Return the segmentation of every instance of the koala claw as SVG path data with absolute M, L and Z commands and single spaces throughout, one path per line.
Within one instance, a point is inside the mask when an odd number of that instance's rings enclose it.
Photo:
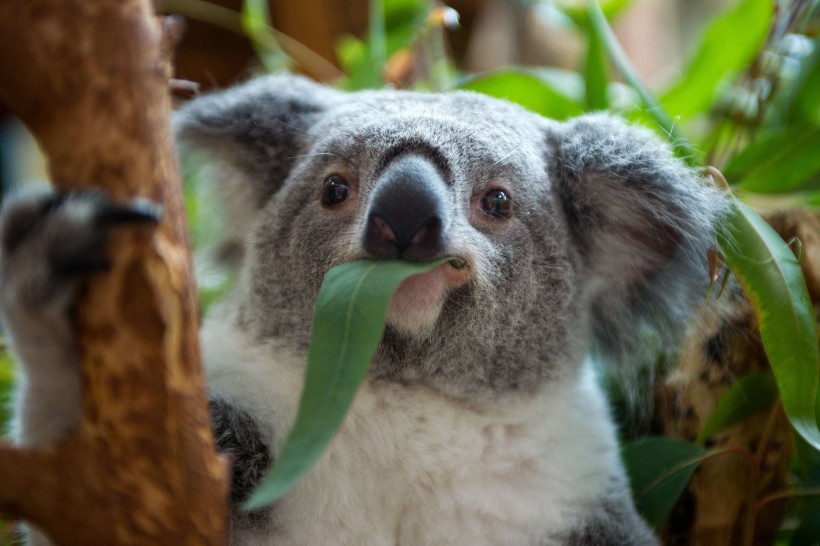
M 57 303 L 60 308 L 69 305 L 81 276 L 108 269 L 110 265 L 105 252 L 109 234 L 113 228 L 125 225 L 156 224 L 161 216 L 161 208 L 146 200 L 137 200 L 124 204 L 112 203 L 100 191 L 42 196 L 17 199 L 6 205 L 0 218 L 0 292 L 3 310 L 10 329 L 14 330 L 15 315 L 31 313 Z
M 137 198 L 125 204 L 108 203 L 97 212 L 96 221 L 101 225 L 113 225 L 133 223 L 134 224 L 143 224 L 141 223 L 156 225 L 162 219 L 163 211 L 161 207 L 155 203 L 145 199 Z

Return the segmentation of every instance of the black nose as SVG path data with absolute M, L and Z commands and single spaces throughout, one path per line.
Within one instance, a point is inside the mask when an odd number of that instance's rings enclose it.
M 419 157 L 409 156 L 392 162 L 376 183 L 373 200 L 369 210 L 364 241 L 364 250 L 375 258 L 404 258 L 412 260 L 424 260 L 438 257 L 444 249 L 444 222 L 446 194 L 446 187 L 437 170 L 427 161 Z

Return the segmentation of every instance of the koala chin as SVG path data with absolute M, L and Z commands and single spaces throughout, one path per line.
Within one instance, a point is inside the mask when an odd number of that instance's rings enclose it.
M 250 494 L 274 459 L 295 418 L 303 381 L 313 306 L 324 275 L 333 266 L 356 259 L 452 260 L 402 283 L 392 302 L 382 341 L 340 432 L 305 479 L 273 506 L 251 513 L 233 510 L 229 543 L 237 545 L 516 545 L 651 545 L 657 541 L 635 510 L 618 452 L 615 428 L 587 355 L 593 350 L 611 366 L 627 370 L 644 356 L 647 336 L 673 348 L 708 284 L 706 257 L 726 201 L 650 132 L 601 113 L 562 122 L 545 119 L 510 103 L 467 92 L 435 94 L 398 91 L 341 92 L 295 76 L 267 76 L 190 101 L 175 115 L 174 126 L 182 152 L 212 164 L 210 181 L 220 189 L 234 229 L 225 238 L 242 249 L 239 281 L 230 295 L 209 311 L 201 335 L 215 434 L 220 448 L 234 456 L 232 503 L 236 506 Z M 79 382 L 68 312 L 82 274 L 98 266 L 107 231 L 115 225 L 152 220 L 150 210 L 112 205 L 98 194 L 21 199 L 6 205 L 0 228 L 0 300 L 13 347 L 24 364 L 16 401 L 14 433 L 20 444 L 43 444 L 58 438 L 79 417 Z M 49 543 L 35 531 L 32 543 Z

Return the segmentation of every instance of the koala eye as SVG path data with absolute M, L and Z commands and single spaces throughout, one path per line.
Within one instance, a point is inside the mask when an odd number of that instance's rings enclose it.
M 341 203 L 349 196 L 350 188 L 347 182 L 343 177 L 334 174 L 329 176 L 325 181 L 324 184 L 322 196 L 322 202 L 324 205 L 329 207 Z
M 512 206 L 511 199 L 503 190 L 492 190 L 481 199 L 480 205 L 483 211 L 491 215 L 500 219 L 507 219 L 511 217 L 512 213 Z

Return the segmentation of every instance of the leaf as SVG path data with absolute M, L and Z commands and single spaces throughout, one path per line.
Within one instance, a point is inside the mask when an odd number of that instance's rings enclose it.
M 387 61 L 387 41 L 385 25 L 385 13 L 383 0 L 369 0 L 369 23 L 368 38 L 370 49 L 370 62 L 372 69 L 380 73 L 385 66 Z
M 742 0 L 712 21 L 703 36 L 680 81 L 661 97 L 661 101 L 666 111 L 674 117 L 686 118 L 707 111 L 714 102 L 721 82 L 749 64 L 761 46 L 766 37 L 774 15 L 774 0 Z
M 602 45 L 598 34 L 594 32 L 588 32 L 588 44 L 587 55 L 584 70 L 585 92 L 585 106 L 588 111 L 604 110 L 608 107 L 607 90 L 608 77 L 607 68 Z
M 581 104 L 564 94 L 549 81 L 536 73 L 518 69 L 506 69 L 468 79 L 460 83 L 458 87 L 464 90 L 476 91 L 493 97 L 509 100 L 545 117 L 557 120 L 563 120 L 582 114 L 584 110 Z
M 276 72 L 287 70 L 292 64 L 290 59 L 281 48 L 274 33 L 267 0 L 244 0 L 241 15 L 241 21 L 244 31 L 251 40 L 255 50 L 266 70 Z
M 383 75 L 386 61 L 400 49 L 408 48 L 415 35 L 424 26 L 426 17 L 431 8 L 431 4 L 425 0 L 371 0 L 370 9 L 371 24 L 368 33 L 368 41 L 363 41 L 350 35 L 343 35 L 337 44 L 336 52 L 346 76 L 341 84 L 343 88 L 348 90 L 371 89 L 379 89 L 385 86 Z
M 316 301 L 308 358 L 304 389 L 295 423 L 268 474 L 244 506 L 249 510 L 259 508 L 279 498 L 290 490 L 318 459 L 340 427 L 357 389 L 368 371 L 371 359 L 380 341 L 388 307 L 393 293 L 404 279 L 412 275 L 426 272 L 448 260 L 444 259 L 424 263 L 405 261 L 367 260 L 351 262 L 334 267 L 326 275 Z
M 820 127 L 810 124 L 802 124 L 788 127 L 782 131 L 765 137 L 748 146 L 745 150 L 730 162 L 726 169 L 727 178 L 741 181 L 744 190 L 760 193 L 778 193 L 806 189 L 817 189 L 820 185 L 820 156 L 817 152 L 820 147 Z
M 789 546 L 818 546 L 820 534 L 820 509 L 806 514 L 789 542 Z
M 820 34 L 813 41 L 812 54 L 802 60 L 799 78 L 790 89 L 788 98 L 783 106 L 783 122 L 788 123 L 793 123 L 797 120 L 806 119 L 820 124 Z
M 820 486 L 820 450 L 814 448 L 799 435 L 794 435 L 796 460 L 793 466 L 793 473 L 801 479 L 802 484 L 807 485 Z
M 719 244 L 728 265 L 740 282 L 758 317 L 762 341 L 776 379 L 785 411 L 796 431 L 814 447 L 820 449 L 817 396 L 820 379 L 820 351 L 818 347 L 816 320 L 800 266 L 787 245 L 763 219 L 747 206 L 735 200 L 727 216 L 726 230 L 718 234 Z
M 703 426 L 696 440 L 697 445 L 702 445 L 709 438 L 718 432 L 743 421 L 756 414 L 772 407 L 776 401 L 778 394 L 776 381 L 771 373 L 766 371 L 749 374 L 743 377 L 722 395 Z
M 7 403 L 11 397 L 12 390 L 14 383 L 14 369 L 15 367 L 13 359 L 4 341 L 0 338 L 0 437 L 2 437 L 7 430 L 7 424 L 11 416 L 9 412 L 10 405 Z
M 587 22 L 587 6 L 585 0 L 558 0 L 554 3 L 561 11 L 573 21 L 576 26 L 581 27 L 585 26 Z M 608 21 L 613 19 L 632 3 L 632 0 L 601 0 L 599 4 Z
M 640 79 L 626 54 L 618 41 L 597 1 L 589 0 L 589 13 L 590 32 L 596 34 L 612 62 L 626 81 L 636 92 L 645 111 L 668 136 L 676 154 L 690 164 L 694 165 L 699 154 L 683 136 L 670 116 L 661 106 L 657 99 Z
M 629 443 L 622 447 L 622 454 L 638 511 L 655 529 L 659 528 L 677 501 L 700 462 L 711 454 L 693 443 L 670 438 L 650 437 Z

